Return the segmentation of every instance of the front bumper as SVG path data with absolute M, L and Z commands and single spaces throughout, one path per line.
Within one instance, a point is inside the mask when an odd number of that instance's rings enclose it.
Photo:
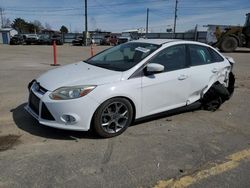
M 52 92 L 48 91 L 44 93 L 37 91 L 31 86 L 29 98 L 29 101 L 25 108 L 34 118 L 38 120 L 40 124 L 60 129 L 71 130 L 82 131 L 86 131 L 90 129 L 91 120 L 93 115 L 95 111 L 99 105 L 96 101 L 91 98 L 87 96 L 82 97 L 77 99 L 67 100 L 54 100 L 50 99 L 49 94 Z M 65 115 L 69 115 L 75 119 L 74 123 L 65 121 Z

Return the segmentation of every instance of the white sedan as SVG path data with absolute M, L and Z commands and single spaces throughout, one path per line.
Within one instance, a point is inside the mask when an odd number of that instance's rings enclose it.
M 48 71 L 29 84 L 30 95 L 26 110 L 42 124 L 52 127 L 62 129 L 83 131 L 87 131 L 92 127 L 101 137 L 110 137 L 118 135 L 125 131 L 127 127 L 137 119 L 182 107 L 187 107 L 193 104 L 199 104 L 205 109 L 215 111 L 226 100 L 228 100 L 232 94 L 234 89 L 234 76 L 232 72 L 232 67 L 234 62 L 232 58 L 226 58 L 215 49 L 208 45 L 196 42 L 177 40 L 153 39 L 143 39 L 126 43 L 106 50 L 87 60 L 72 64 Z

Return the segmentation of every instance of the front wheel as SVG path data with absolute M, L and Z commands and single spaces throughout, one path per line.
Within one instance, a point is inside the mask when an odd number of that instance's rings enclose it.
M 107 138 L 117 136 L 123 133 L 132 122 L 133 118 L 133 108 L 131 104 L 127 99 L 121 98 L 114 98 L 106 101 L 97 109 L 93 117 L 93 127 L 95 131 L 99 136 Z

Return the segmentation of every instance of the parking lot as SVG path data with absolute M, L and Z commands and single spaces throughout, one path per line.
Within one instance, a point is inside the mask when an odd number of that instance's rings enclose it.
M 100 139 L 91 132 L 76 132 L 59 130 L 39 125 L 23 108 L 27 102 L 28 98 L 27 84 L 32 80 L 44 72 L 56 68 L 49 65 L 53 62 L 52 46 L 18 46 L 0 45 L 0 134 L 0 187 L 143 187 L 250 187 L 250 181 L 249 177 L 250 161 L 250 50 L 240 49 L 233 53 L 224 54 L 234 58 L 236 62 L 234 69 L 236 76 L 236 88 L 233 97 L 215 112 L 211 112 L 200 110 L 190 112 L 168 115 L 137 123 L 129 128 L 120 136 L 108 139 Z M 58 63 L 64 65 L 88 58 L 90 54 L 90 47 L 64 45 L 58 47 Z M 93 51 L 96 53 L 108 48 L 104 46 L 96 46 Z

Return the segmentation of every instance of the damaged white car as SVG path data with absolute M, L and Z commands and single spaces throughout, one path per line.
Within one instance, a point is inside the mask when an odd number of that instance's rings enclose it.
M 205 109 L 214 111 L 225 101 L 229 99 L 234 90 L 234 77 L 232 70 L 234 62 L 232 58 L 226 58 L 215 49 L 205 44 L 196 42 L 177 40 L 153 39 L 144 39 L 130 42 L 106 50 L 87 60 L 65 66 L 49 71 L 30 83 L 29 86 L 30 95 L 26 110 L 42 124 L 56 128 L 70 130 L 87 131 L 92 127 L 101 137 L 110 137 L 120 135 L 134 121 L 144 117 L 196 104 Z

